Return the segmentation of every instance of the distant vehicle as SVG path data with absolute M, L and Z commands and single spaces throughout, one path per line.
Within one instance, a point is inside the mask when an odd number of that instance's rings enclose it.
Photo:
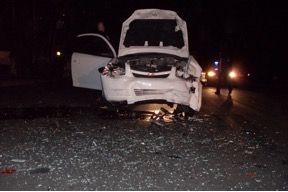
M 221 81 L 229 80 L 229 81 L 233 82 L 233 86 L 240 85 L 244 82 L 246 78 L 242 71 L 236 68 L 234 68 L 229 71 L 226 71 L 228 72 L 222 74 L 222 79 Z M 219 76 L 218 75 L 219 71 L 214 69 L 212 69 L 210 68 L 206 73 L 206 81 L 205 85 L 212 86 L 216 86 L 218 81 Z M 225 85 L 225 82 L 222 82 L 223 86 Z M 249 75 L 250 74 L 246 75 L 249 76 Z
M 103 95 L 109 102 L 127 102 L 127 104 L 133 104 L 138 102 L 160 100 L 170 103 L 177 103 L 184 112 L 192 112 L 200 110 L 202 97 L 202 85 L 200 81 L 202 69 L 193 56 L 189 55 L 188 36 L 186 22 L 179 17 L 176 12 L 167 10 L 151 9 L 137 10 L 123 23 L 118 52 L 118 56 L 112 46 L 106 38 L 98 34 L 82 34 L 78 36 L 80 43 L 77 51 L 72 54 L 72 77 L 74 86 L 99 90 L 102 90 Z

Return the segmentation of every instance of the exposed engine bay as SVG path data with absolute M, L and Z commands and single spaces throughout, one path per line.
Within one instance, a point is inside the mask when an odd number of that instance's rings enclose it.
M 125 75 L 125 67 L 129 67 L 132 72 L 134 77 L 157 78 L 164 78 L 168 77 L 173 67 L 175 67 L 176 71 L 176 77 L 182 77 L 186 79 L 192 76 L 188 74 L 188 59 L 184 58 L 185 59 L 169 55 L 161 54 L 143 54 L 139 56 L 137 55 L 119 58 L 111 61 L 101 72 L 104 75 L 114 77 Z
M 133 70 L 141 71 L 146 72 L 155 73 L 159 72 L 170 71 L 173 66 L 175 66 L 177 68 L 184 68 L 187 63 L 187 59 L 183 59 L 181 60 L 176 58 L 172 56 L 160 55 L 151 55 L 149 56 L 145 56 L 134 58 L 128 58 L 126 61 L 127 64 L 131 66 L 129 67 Z

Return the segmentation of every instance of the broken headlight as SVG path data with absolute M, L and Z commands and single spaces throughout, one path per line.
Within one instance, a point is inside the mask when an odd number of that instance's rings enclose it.
M 182 79 L 193 82 L 193 80 L 194 82 L 197 78 L 191 75 L 186 72 L 185 72 L 181 69 L 177 69 L 176 72 L 176 76 Z
M 125 75 L 125 71 L 124 67 L 122 67 L 119 65 L 110 63 L 108 64 L 100 70 L 100 73 L 105 76 L 114 77 Z

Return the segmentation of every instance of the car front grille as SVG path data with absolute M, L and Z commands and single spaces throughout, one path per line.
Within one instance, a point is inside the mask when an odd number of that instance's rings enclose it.
M 156 75 L 152 73 L 147 75 L 140 74 L 134 73 L 132 73 L 134 77 L 141 78 L 166 78 L 170 75 L 168 74 L 166 74 Z

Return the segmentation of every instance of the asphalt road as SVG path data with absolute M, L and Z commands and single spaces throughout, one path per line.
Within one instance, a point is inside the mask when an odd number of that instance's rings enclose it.
M 240 90 L 234 90 L 231 97 L 227 97 L 227 93 L 224 89 L 221 96 L 214 95 L 214 88 L 203 88 L 203 103 L 201 111 L 192 117 L 184 118 L 178 114 L 168 116 L 168 121 L 134 112 L 121 109 L 118 113 L 106 107 L 95 91 L 59 86 L 42 85 L 34 86 L 11 87 L 1 88 L 0 95 L 0 190 L 288 190 L 288 153 L 287 149 L 288 139 L 288 108 L 287 95 L 266 92 L 262 93 Z

